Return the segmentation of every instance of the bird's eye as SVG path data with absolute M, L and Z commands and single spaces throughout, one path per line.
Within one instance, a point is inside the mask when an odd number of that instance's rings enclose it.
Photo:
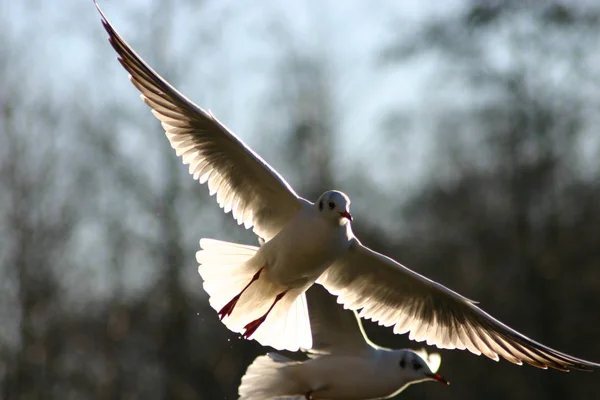
M 405 368 L 406 366 L 406 362 L 404 358 L 402 358 L 399 363 L 399 364 L 401 368 Z
M 413 368 L 415 371 L 419 371 L 420 370 L 423 368 L 423 365 L 419 363 L 415 363 L 417 362 L 413 363 Z
M 328 205 L 329 209 L 332 210 L 335 208 L 335 203 L 333 202 L 329 202 Z

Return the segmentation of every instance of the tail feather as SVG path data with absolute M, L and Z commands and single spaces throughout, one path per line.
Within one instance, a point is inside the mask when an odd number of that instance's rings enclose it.
M 299 399 L 305 396 L 299 397 L 294 393 L 302 393 L 302 389 L 292 380 L 286 372 L 295 365 L 301 364 L 282 355 L 274 353 L 269 353 L 266 355 L 257 357 L 253 363 L 248 368 L 245 374 L 242 378 L 240 386 L 238 390 L 239 396 L 239 400 L 257 400 L 280 399 Z
M 196 257 L 200 265 L 198 271 L 204 281 L 203 287 L 209 295 L 209 303 L 215 310 L 219 311 L 246 286 L 263 266 L 261 260 L 255 257 L 258 247 L 225 242 L 209 239 L 200 240 L 201 250 L 197 252 Z M 290 290 L 274 307 L 265 321 L 251 337 L 263 345 L 267 345 L 279 350 L 296 351 L 300 348 L 312 348 L 312 338 L 305 296 L 302 290 Z M 276 296 L 288 288 L 269 281 L 266 272 L 261 272 L 259 279 L 253 282 L 239 299 L 231 315 L 224 318 L 223 323 L 234 332 L 242 332 L 248 323 L 262 316 L 272 304 Z
M 279 350 L 284 350 L 296 351 L 301 348 L 309 350 L 312 346 L 312 336 L 309 319 L 308 310 L 304 293 L 298 294 L 298 291 L 290 291 L 286 295 L 275 307 L 264 322 L 254 334 L 252 338 L 256 340 L 263 345 L 267 345 Z

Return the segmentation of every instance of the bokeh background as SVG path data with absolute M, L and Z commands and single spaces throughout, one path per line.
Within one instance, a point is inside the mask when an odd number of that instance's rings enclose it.
M 367 245 L 481 303 L 482 307 L 508 324 L 546 344 L 584 358 L 600 362 L 600 79 L 600 1 L 560 0 L 330 1 L 104 0 L 101 5 L 116 28 L 153 67 L 198 104 L 211 110 L 279 171 L 309 200 L 334 187 L 351 196 L 355 231 Z M 254 357 L 267 351 L 254 342 L 241 340 L 222 325 L 207 301 L 194 257 L 201 236 L 253 244 L 257 240 L 218 208 L 206 189 L 193 181 L 170 147 L 162 131 L 116 60 L 91 1 L 0 0 L 0 397 L 10 399 L 235 399 L 240 378 Z M 412 386 L 399 399 L 597 399 L 600 373 L 563 373 L 493 361 L 458 351 L 442 351 L 442 373 L 452 381 L 450 388 L 431 383 Z M 367 328 L 374 342 L 393 347 L 420 347 L 370 323 Z

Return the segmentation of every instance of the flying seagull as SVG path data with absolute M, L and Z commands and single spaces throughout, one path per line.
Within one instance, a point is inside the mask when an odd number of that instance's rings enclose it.
M 415 351 L 407 349 L 399 350 L 386 349 L 373 344 L 368 338 L 355 311 L 344 310 L 321 285 L 313 285 L 306 293 L 313 338 L 313 347 L 309 352 L 310 359 L 303 361 L 296 361 L 279 354 L 271 353 L 256 358 L 243 377 L 239 389 L 240 400 L 266 400 L 291 396 L 308 399 L 329 399 L 360 400 L 389 398 L 398 394 L 411 384 L 428 381 L 436 381 L 446 385 L 450 383 L 441 375 L 436 373 L 441 363 L 440 354 L 428 354 L 425 350 Z
M 324 286 L 346 308 L 360 311 L 360 316 L 390 327 L 398 334 L 411 333 L 408 338 L 446 349 L 464 349 L 497 360 L 501 357 L 515 364 L 527 363 L 540 368 L 592 370 L 600 366 L 555 350 L 529 339 L 486 313 L 472 301 L 445 287 L 362 245 L 351 230 L 350 199 L 340 191 L 324 192 L 314 203 L 298 196 L 285 179 L 210 113 L 191 102 L 149 67 L 121 37 L 98 8 L 110 41 L 131 81 L 162 126 L 171 145 L 195 179 L 207 184 L 211 195 L 215 194 L 219 205 L 247 228 L 251 227 L 264 244 L 259 248 L 207 239 L 200 240 L 201 251 L 197 253 L 199 269 L 211 305 L 228 328 L 276 349 L 296 350 L 311 347 L 312 340 L 304 292 L 316 282 Z

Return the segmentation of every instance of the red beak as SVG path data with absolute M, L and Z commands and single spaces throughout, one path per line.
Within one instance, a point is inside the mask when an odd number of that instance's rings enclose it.
M 443 376 L 437 373 L 433 374 L 433 373 L 431 374 L 427 374 L 426 376 L 431 379 L 445 385 L 450 385 L 450 382 L 446 380 Z
M 339 212 L 339 215 L 343 218 L 345 218 L 349 220 L 350 221 L 354 220 L 353 219 L 351 215 L 348 211 L 342 211 L 344 212 Z

